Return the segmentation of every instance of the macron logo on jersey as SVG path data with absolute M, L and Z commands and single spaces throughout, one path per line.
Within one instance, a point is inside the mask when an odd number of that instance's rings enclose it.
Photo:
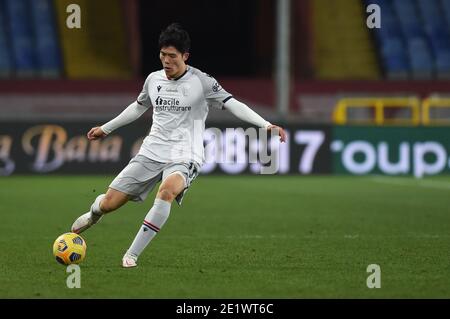
M 175 112 L 184 111 L 189 111 L 191 110 L 191 106 L 180 106 L 180 102 L 178 99 L 174 98 L 163 98 L 159 95 L 155 100 L 155 107 L 156 111 L 173 111 L 171 112 L 177 111 Z

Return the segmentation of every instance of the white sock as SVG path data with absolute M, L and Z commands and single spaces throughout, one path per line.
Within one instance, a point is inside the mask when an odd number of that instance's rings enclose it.
M 98 196 L 97 197 L 92 205 L 90 210 L 91 214 L 91 218 L 92 218 L 94 222 L 96 222 L 100 219 L 103 214 L 103 213 L 100 208 L 100 203 L 103 199 L 105 196 L 105 194 L 102 194 Z
M 133 257 L 137 258 L 142 252 L 159 231 L 165 223 L 169 216 L 170 212 L 171 203 L 157 198 L 155 199 L 154 204 L 145 218 L 143 224 L 141 228 L 138 232 L 133 242 L 127 252 L 127 254 Z

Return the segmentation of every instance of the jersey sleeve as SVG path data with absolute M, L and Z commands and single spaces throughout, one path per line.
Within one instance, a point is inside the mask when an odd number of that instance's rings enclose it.
M 215 78 L 203 72 L 199 72 L 199 77 L 202 84 L 203 89 L 205 98 L 207 100 L 208 106 L 220 109 L 224 109 L 224 103 L 233 97 L 232 95 L 225 90 L 218 82 Z
M 144 106 L 148 108 L 152 106 L 151 101 L 148 90 L 149 88 L 149 83 L 151 79 L 152 74 L 150 74 L 146 79 L 143 86 L 142 90 L 137 99 L 137 103 Z

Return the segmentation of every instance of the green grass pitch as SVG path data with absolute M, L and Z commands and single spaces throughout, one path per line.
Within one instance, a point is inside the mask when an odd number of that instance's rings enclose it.
M 0 178 L 0 257 L 0 298 L 450 298 L 450 178 L 442 177 L 417 180 L 409 178 L 361 177 L 240 176 L 230 177 L 200 176 L 186 195 L 182 208 L 173 204 L 168 222 L 140 258 L 138 268 L 123 270 L 120 266 L 122 255 L 132 241 L 153 201 L 155 190 L 143 204 L 130 203 L 106 217 L 97 225 L 82 234 L 88 245 L 87 256 L 81 266 L 81 289 L 68 289 L 66 268 L 55 261 L 52 254 L 52 242 L 61 234 L 68 231 L 75 218 L 87 211 L 96 195 L 104 191 L 113 176 L 17 176 Z M 381 268 L 381 288 L 369 289 L 366 284 L 368 264 L 378 264 Z

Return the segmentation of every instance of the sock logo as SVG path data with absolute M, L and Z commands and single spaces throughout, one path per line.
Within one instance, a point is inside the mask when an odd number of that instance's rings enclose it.
M 145 232 L 149 230 L 148 229 L 147 227 L 143 227 L 143 231 Z
M 155 225 L 151 223 L 146 220 L 144 220 L 143 224 L 144 228 L 148 228 L 147 230 L 151 229 L 152 230 L 157 233 L 158 231 L 159 233 L 160 228 Z

